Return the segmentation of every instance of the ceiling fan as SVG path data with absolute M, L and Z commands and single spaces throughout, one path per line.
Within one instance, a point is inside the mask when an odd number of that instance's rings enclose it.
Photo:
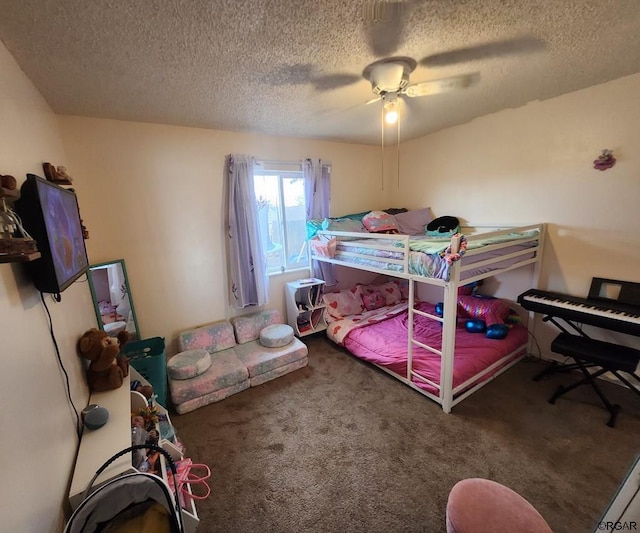
M 544 48 L 544 42 L 532 36 L 522 36 L 483 43 L 429 55 L 418 60 L 408 57 L 393 57 L 403 43 L 406 33 L 405 28 L 412 10 L 424 0 L 368 0 L 361 6 L 361 22 L 368 48 L 374 57 L 381 58 L 365 67 L 362 74 L 348 73 L 320 74 L 316 66 L 309 64 L 301 64 L 284 66 L 267 78 L 273 85 L 293 85 L 310 84 L 320 92 L 332 91 L 361 81 L 362 77 L 371 82 L 373 91 L 377 96 L 373 101 L 383 100 L 389 101 L 398 96 L 414 97 L 431 95 L 465 88 L 480 78 L 478 73 L 461 75 L 409 85 L 409 75 L 417 66 L 432 67 L 448 66 L 480 60 L 537 51 Z
M 389 57 L 372 63 L 365 68 L 362 75 L 371 83 L 373 93 L 377 96 L 365 103 L 369 104 L 382 100 L 384 104 L 384 115 L 387 123 L 395 123 L 398 115 L 399 96 L 405 96 L 411 98 L 425 96 L 462 89 L 468 87 L 480 77 L 477 73 L 460 75 L 439 79 L 410 84 L 409 79 L 410 74 L 417 67 L 417 62 L 409 57 Z

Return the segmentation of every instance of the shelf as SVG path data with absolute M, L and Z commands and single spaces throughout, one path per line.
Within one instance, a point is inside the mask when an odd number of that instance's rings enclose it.
M 25 262 L 33 261 L 41 257 L 41 252 L 30 252 L 32 253 L 16 254 L 4 254 L 0 253 L 0 263 Z
M 290 282 L 286 284 L 286 292 L 285 296 L 286 300 L 288 323 L 293 328 L 296 335 L 300 337 L 326 330 L 327 326 L 323 316 L 325 307 L 322 297 L 325 281 L 314 278 L 306 278 L 306 279 Z
M 20 197 L 20 193 L 19 189 L 9 189 L 2 187 L 0 187 L 0 198 L 6 198 L 6 199 L 11 201 L 16 200 Z
M 84 428 L 81 439 L 69 495 L 70 506 L 73 510 L 81 503 L 85 491 L 90 481 L 95 473 L 105 461 L 120 451 L 131 446 L 131 423 L 129 378 L 127 378 L 121 387 L 113 390 L 92 393 L 89 402 L 105 407 L 109 413 L 109 418 L 106 425 L 96 430 Z M 129 453 L 116 459 L 96 480 L 93 485 L 94 488 L 117 476 L 134 471 Z
M 324 304 L 319 304 L 319 305 L 302 309 L 303 310 L 298 309 L 298 315 L 303 314 L 308 312 L 313 311 L 320 309 L 323 309 L 327 306 Z
M 105 426 L 96 430 L 83 429 L 69 493 L 69 503 L 73 511 L 83 500 L 84 493 L 94 474 L 105 461 L 122 450 L 131 446 L 131 415 L 133 410 L 146 403 L 146 399 L 137 393 L 130 392 L 130 380 L 137 380 L 144 384 L 149 383 L 130 366 L 130 373 L 120 388 L 98 393 L 92 393 L 89 402 L 98 404 L 109 410 L 109 418 Z M 93 483 L 92 488 L 96 488 L 110 480 L 126 473 L 136 472 L 131 462 L 131 454 L 127 453 L 112 462 Z M 195 533 L 199 520 L 193 500 L 187 509 L 181 508 L 185 533 Z M 161 438 L 157 444 L 168 452 L 174 460 L 182 458 L 182 451 L 165 438 Z M 163 480 L 167 482 L 164 455 L 160 459 Z M 167 411 L 161 404 L 155 404 L 159 413 L 166 415 L 170 424 L 170 420 Z

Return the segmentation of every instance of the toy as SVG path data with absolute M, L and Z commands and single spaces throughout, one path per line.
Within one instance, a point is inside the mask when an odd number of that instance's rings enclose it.
M 148 400 L 152 398 L 154 390 L 151 385 L 143 385 L 140 381 L 136 380 L 132 380 L 130 387 L 132 391 L 135 391 L 140 393 Z
M 72 183 L 72 178 L 68 175 L 66 167 L 62 165 L 58 165 L 56 169 L 56 173 L 57 177 L 56 181 L 65 183 L 70 184 Z
M 144 421 L 144 425 L 145 429 L 154 428 L 159 421 L 159 414 L 157 408 L 154 406 L 147 406 L 146 408 L 142 408 L 135 414 L 142 417 Z
M 90 361 L 87 371 L 87 380 L 91 391 L 100 392 L 119 388 L 129 373 L 129 358 L 120 354 L 120 349 L 129 339 L 129 333 L 125 331 L 120 331 L 116 337 L 111 337 L 104 331 L 92 328 L 82 335 L 78 342 L 77 347 L 80 356 Z
M 0 186 L 6 189 L 11 190 L 15 190 L 17 187 L 17 182 L 16 178 L 10 175 L 0 175 Z
M 460 288 L 458 294 L 458 317 L 465 319 L 465 329 L 471 333 L 485 333 L 486 338 L 495 339 L 504 339 L 508 333 L 509 325 L 519 321 L 519 317 L 506 302 L 494 297 L 475 294 L 479 284 L 475 283 Z M 438 316 L 443 317 L 443 303 L 437 303 L 435 312 Z

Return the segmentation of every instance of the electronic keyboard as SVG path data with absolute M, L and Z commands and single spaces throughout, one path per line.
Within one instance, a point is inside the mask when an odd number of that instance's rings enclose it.
M 640 336 L 640 302 L 636 304 L 605 297 L 593 296 L 593 286 L 589 298 L 582 298 L 560 293 L 535 289 L 531 289 L 521 294 L 517 300 L 522 307 L 530 311 L 567 320 L 633 335 Z M 600 283 L 605 280 L 594 278 L 594 283 Z M 629 282 L 615 282 L 619 284 L 624 284 Z

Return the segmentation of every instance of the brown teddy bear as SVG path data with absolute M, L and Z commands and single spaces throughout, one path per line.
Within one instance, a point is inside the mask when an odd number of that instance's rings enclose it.
M 80 356 L 90 361 L 87 371 L 87 380 L 91 391 L 100 392 L 119 388 L 129 373 L 129 359 L 120 353 L 120 349 L 126 344 L 130 336 L 126 330 L 120 331 L 116 337 L 111 337 L 104 331 L 92 328 L 82 335 L 78 342 L 78 351 Z

